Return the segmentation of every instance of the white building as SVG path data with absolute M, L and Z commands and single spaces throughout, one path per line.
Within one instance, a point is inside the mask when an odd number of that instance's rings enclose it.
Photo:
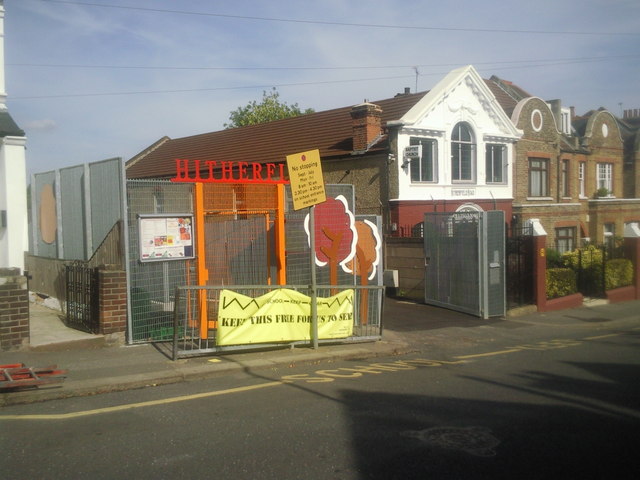
M 24 132 L 17 125 L 9 114 L 6 104 L 4 65 L 4 2 L 0 0 L 0 268 L 18 268 L 22 271 L 24 267 L 24 254 L 28 249 L 28 230 L 25 153 L 26 138 Z

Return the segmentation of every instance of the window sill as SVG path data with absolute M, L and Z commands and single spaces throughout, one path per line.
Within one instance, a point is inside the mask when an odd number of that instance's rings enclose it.
M 553 201 L 553 198 L 551 197 L 527 197 L 526 200 L 529 201 Z

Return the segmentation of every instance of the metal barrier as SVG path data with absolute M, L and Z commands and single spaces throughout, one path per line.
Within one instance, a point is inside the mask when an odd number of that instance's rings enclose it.
M 98 333 L 99 327 L 98 282 L 98 273 L 97 268 L 90 267 L 86 262 L 75 262 L 65 265 L 66 297 L 66 325 L 71 328 L 88 332 L 89 333 Z
M 311 290 L 309 285 L 280 285 L 276 286 L 254 285 L 240 285 L 238 286 L 179 286 L 175 288 L 172 332 L 173 336 L 171 357 L 175 360 L 185 357 L 218 353 L 310 345 L 313 340 L 227 345 L 219 345 L 217 341 L 217 322 L 221 290 L 229 290 L 242 295 L 255 298 L 278 289 L 290 289 L 310 296 Z M 318 298 L 330 297 L 338 291 L 349 289 L 354 290 L 353 309 L 353 334 L 346 338 L 323 340 L 318 340 L 318 344 L 354 343 L 380 340 L 382 333 L 382 314 L 384 294 L 384 286 L 370 286 L 350 285 L 328 286 L 323 285 L 316 287 Z M 207 325 L 203 328 L 201 320 L 202 308 L 206 308 Z

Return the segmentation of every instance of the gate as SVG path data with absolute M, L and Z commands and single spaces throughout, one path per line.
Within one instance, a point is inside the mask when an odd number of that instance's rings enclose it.
M 505 272 L 504 211 L 478 212 L 465 212 L 451 213 L 425 213 L 424 230 L 425 268 L 425 303 L 441 306 L 486 318 L 505 314 Z
M 507 307 L 514 308 L 535 303 L 534 296 L 533 243 L 534 239 L 530 226 L 518 228 L 512 228 L 511 235 L 506 238 L 506 285 Z
M 71 328 L 84 331 L 91 333 L 98 333 L 99 327 L 98 269 L 90 267 L 84 262 L 78 262 L 65 265 L 66 295 L 66 325 Z

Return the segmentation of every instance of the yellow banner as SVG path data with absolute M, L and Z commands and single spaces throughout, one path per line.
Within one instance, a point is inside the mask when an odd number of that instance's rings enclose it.
M 311 298 L 294 290 L 286 289 L 278 289 L 256 298 L 245 296 L 229 290 L 221 290 L 218 316 L 217 345 L 234 345 L 311 340 Z M 348 289 L 329 298 L 317 298 L 318 335 L 319 339 L 330 339 L 345 338 L 352 335 L 354 322 L 353 307 L 354 290 Z

